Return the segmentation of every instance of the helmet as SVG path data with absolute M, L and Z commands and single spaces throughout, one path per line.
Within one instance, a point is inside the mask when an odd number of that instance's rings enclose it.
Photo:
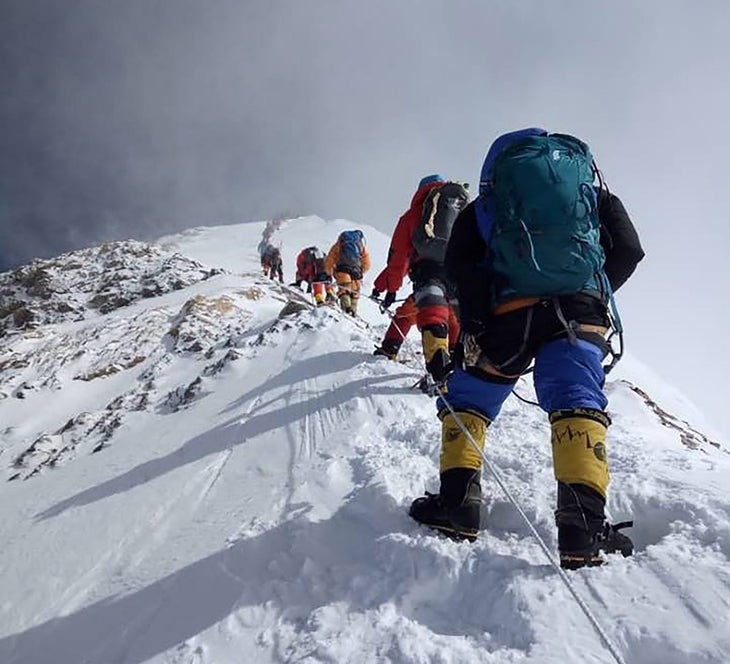
M 425 185 L 434 183 L 439 182 L 444 182 L 444 178 L 438 174 L 433 174 L 425 176 L 421 179 L 418 185 L 419 189 Z

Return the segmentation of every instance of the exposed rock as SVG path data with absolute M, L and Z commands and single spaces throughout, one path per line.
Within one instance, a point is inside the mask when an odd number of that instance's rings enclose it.
M 141 299 L 154 297 L 183 288 L 221 273 L 219 269 L 208 269 L 197 262 L 181 255 L 168 252 L 157 246 L 131 240 L 107 243 L 91 248 L 68 253 L 51 259 L 37 260 L 30 264 L 0 275 L 0 338 L 10 333 L 34 328 L 42 324 L 84 319 L 89 310 L 104 314 L 129 305 Z
M 278 314 L 279 318 L 290 316 L 307 310 L 312 307 L 300 301 L 294 300 L 289 300 Z
M 678 432 L 681 443 L 687 447 L 694 450 L 702 450 L 704 445 L 710 445 L 718 449 L 722 449 L 720 444 L 710 439 L 705 435 L 690 426 L 688 422 L 681 420 L 660 407 L 644 390 L 626 381 L 624 381 L 630 388 L 634 392 L 642 398 L 647 405 L 657 416 L 663 426 L 670 428 Z

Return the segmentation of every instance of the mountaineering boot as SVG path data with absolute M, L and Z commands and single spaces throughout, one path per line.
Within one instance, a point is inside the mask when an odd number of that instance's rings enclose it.
M 557 481 L 567 484 L 582 484 L 595 489 L 601 497 L 605 499 L 609 483 L 609 472 L 606 437 L 610 419 L 606 413 L 600 410 L 591 408 L 572 408 L 552 411 L 549 416 L 551 427 L 551 442 L 554 470 Z
M 376 348 L 373 354 L 376 356 L 384 356 L 391 360 L 396 360 L 401 344 L 400 342 L 393 340 L 385 339 L 380 346 Z
M 475 541 L 478 535 L 480 523 L 480 509 L 482 501 L 482 495 L 479 477 L 480 471 L 469 468 L 454 468 L 441 473 L 441 485 L 439 495 L 426 492 L 426 496 L 415 499 L 410 507 L 409 514 L 414 520 L 455 540 Z
M 352 301 L 351 297 L 349 293 L 346 292 L 339 295 L 339 299 L 341 308 L 345 313 L 351 314 L 352 306 Z
M 558 544 L 561 568 L 573 570 L 588 566 L 599 566 L 605 562 L 599 553 L 621 553 L 625 558 L 633 554 L 633 543 L 630 538 L 618 531 L 624 528 L 631 527 L 634 522 L 628 521 L 613 525 L 606 522 L 604 512 L 605 498 L 593 488 L 582 484 L 567 484 L 560 482 L 558 486 L 558 508 L 555 513 L 555 518 L 558 529 Z
M 325 301 L 325 294 L 324 285 L 320 283 L 316 282 L 309 285 L 308 292 L 312 293 L 315 303 L 318 307 L 323 305 Z
M 626 557 L 632 555 L 634 545 L 629 538 L 618 531 L 633 524 L 626 522 L 613 526 L 605 521 L 605 498 L 609 483 L 609 471 L 607 459 L 606 437 L 610 419 L 604 411 L 590 408 L 572 408 L 553 411 L 550 416 L 552 434 L 551 439 L 555 476 L 558 482 L 558 498 L 555 518 L 558 529 L 558 544 L 561 568 L 568 569 L 600 565 L 604 562 L 600 553 L 620 553 Z
M 474 411 L 448 412 L 443 410 L 439 415 L 442 422 L 442 444 L 440 458 L 440 491 L 438 495 L 430 494 L 413 502 L 409 513 L 416 521 L 454 538 L 473 541 L 477 537 L 480 519 L 481 493 L 480 477 L 482 462 L 482 453 L 490 420 L 481 414 Z
M 436 383 L 440 384 L 444 382 L 452 367 L 448 350 L 448 332 L 445 325 L 439 325 L 425 327 L 422 332 L 422 340 L 424 357 L 426 369 Z
M 439 384 L 443 384 L 446 378 L 451 371 L 452 365 L 448 352 L 442 349 L 438 349 L 426 364 L 426 369 L 435 382 Z

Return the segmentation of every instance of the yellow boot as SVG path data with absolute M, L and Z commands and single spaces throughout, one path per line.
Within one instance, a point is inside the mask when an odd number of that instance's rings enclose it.
M 481 454 L 475 450 L 464 430 L 468 431 L 479 449 L 483 448 L 489 421 L 481 415 L 469 412 L 458 412 L 455 416 L 449 413 L 442 416 L 442 449 L 440 463 L 440 494 L 428 494 L 413 501 L 409 513 L 414 520 L 455 539 L 475 540 L 478 534 L 480 523 L 481 492 L 480 477 L 482 462 Z
M 352 302 L 351 297 L 349 293 L 346 292 L 339 295 L 339 299 L 341 308 L 345 313 L 351 313 Z
M 555 513 L 561 567 L 565 569 L 575 569 L 586 566 L 595 566 L 603 563 L 602 553 L 620 553 L 625 557 L 633 554 L 633 544 L 631 539 L 618 531 L 630 526 L 633 522 L 626 522 L 615 525 L 607 524 L 605 516 L 606 494 L 610 480 L 606 449 L 606 436 L 610 418 L 601 410 L 576 408 L 557 411 L 550 414 L 555 477 L 558 481 L 558 507 Z
M 443 383 L 451 367 L 448 343 L 447 331 L 440 326 L 438 329 L 424 328 L 422 334 L 423 352 L 427 370 L 436 383 Z

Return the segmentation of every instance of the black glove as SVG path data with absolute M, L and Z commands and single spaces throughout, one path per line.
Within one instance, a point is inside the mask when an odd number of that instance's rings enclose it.
M 373 299 L 378 299 L 380 295 L 380 291 L 376 288 L 373 288 L 373 290 L 370 297 Z
M 382 306 L 386 309 L 392 305 L 395 301 L 396 297 L 396 292 L 388 291 L 385 296 L 383 300 Z
M 312 284 L 309 282 L 308 281 L 306 293 L 309 294 L 312 292 Z

